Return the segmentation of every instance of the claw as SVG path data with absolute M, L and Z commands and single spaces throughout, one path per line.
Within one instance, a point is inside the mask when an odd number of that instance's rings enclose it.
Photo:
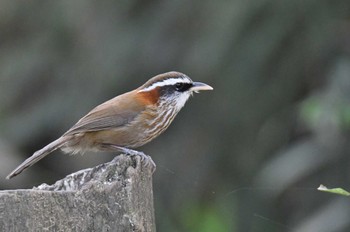
M 153 161 L 151 157 L 140 151 L 133 150 L 128 148 L 116 146 L 114 145 L 109 145 L 122 152 L 132 156 L 138 156 L 141 158 L 141 162 L 147 167 L 150 167 L 153 174 L 156 169 L 156 165 L 154 161 Z
M 127 153 L 133 156 L 139 156 L 141 158 L 141 162 L 144 163 L 144 164 L 146 167 L 150 167 L 153 174 L 156 169 L 156 165 L 152 158 L 149 156 L 142 152 L 140 152 L 132 150 L 134 152 Z

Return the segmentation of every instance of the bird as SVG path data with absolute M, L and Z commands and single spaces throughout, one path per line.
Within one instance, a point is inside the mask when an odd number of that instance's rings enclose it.
M 6 178 L 9 179 L 18 175 L 24 170 L 28 168 L 55 150 L 60 149 L 65 153 L 72 154 L 83 153 L 88 151 L 99 152 L 103 151 L 108 152 L 122 152 L 131 155 L 139 155 L 143 159 L 149 160 L 155 169 L 155 165 L 152 159 L 143 153 L 132 149 L 140 147 L 154 139 L 167 129 L 189 98 L 195 93 L 206 90 L 213 90 L 212 86 L 199 82 L 194 82 L 186 75 L 180 72 L 172 71 L 154 76 L 141 86 L 133 90 L 117 96 L 99 105 L 94 108 L 84 116 L 66 132 L 60 137 L 34 153 L 10 173 Z

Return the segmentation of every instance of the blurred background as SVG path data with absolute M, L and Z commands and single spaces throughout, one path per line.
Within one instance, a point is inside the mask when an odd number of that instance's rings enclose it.
M 350 188 L 350 0 L 326 0 L 200 1 L 102 1 L 20 1 L 2 0 L 0 6 L 0 189 L 30 188 L 44 182 L 51 184 L 72 172 L 112 160 L 114 154 L 91 154 L 71 156 L 56 152 L 11 181 L 3 179 L 11 170 L 34 152 L 58 137 L 97 104 L 141 85 L 153 75 L 173 70 L 185 73 L 194 80 L 207 83 L 214 87 L 214 91 L 197 94 L 187 103 L 165 134 L 140 149 L 151 156 L 158 166 L 154 176 L 154 196 L 158 231 L 243 232 L 307 231 L 328 232 L 350 231 L 350 198 L 316 191 L 318 186 Z

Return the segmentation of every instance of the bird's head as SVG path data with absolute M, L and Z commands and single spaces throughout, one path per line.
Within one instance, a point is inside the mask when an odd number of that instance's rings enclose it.
M 176 108 L 177 112 L 184 106 L 186 102 L 193 93 L 197 93 L 202 90 L 213 90 L 212 86 L 199 82 L 194 82 L 186 75 L 182 73 L 173 71 L 171 72 L 164 73 L 156 76 L 147 81 L 145 84 L 138 88 L 137 93 L 148 101 L 153 104 L 157 104 L 161 106 L 165 104 Z

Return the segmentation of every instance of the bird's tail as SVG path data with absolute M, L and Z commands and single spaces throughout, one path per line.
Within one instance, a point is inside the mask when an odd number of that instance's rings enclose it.
M 52 142 L 43 148 L 35 152 L 32 156 L 28 158 L 14 170 L 5 178 L 8 179 L 9 179 L 16 176 L 22 172 L 22 171 L 31 166 L 43 158 L 47 155 L 63 146 L 69 138 L 65 137 L 61 137 L 56 140 Z

